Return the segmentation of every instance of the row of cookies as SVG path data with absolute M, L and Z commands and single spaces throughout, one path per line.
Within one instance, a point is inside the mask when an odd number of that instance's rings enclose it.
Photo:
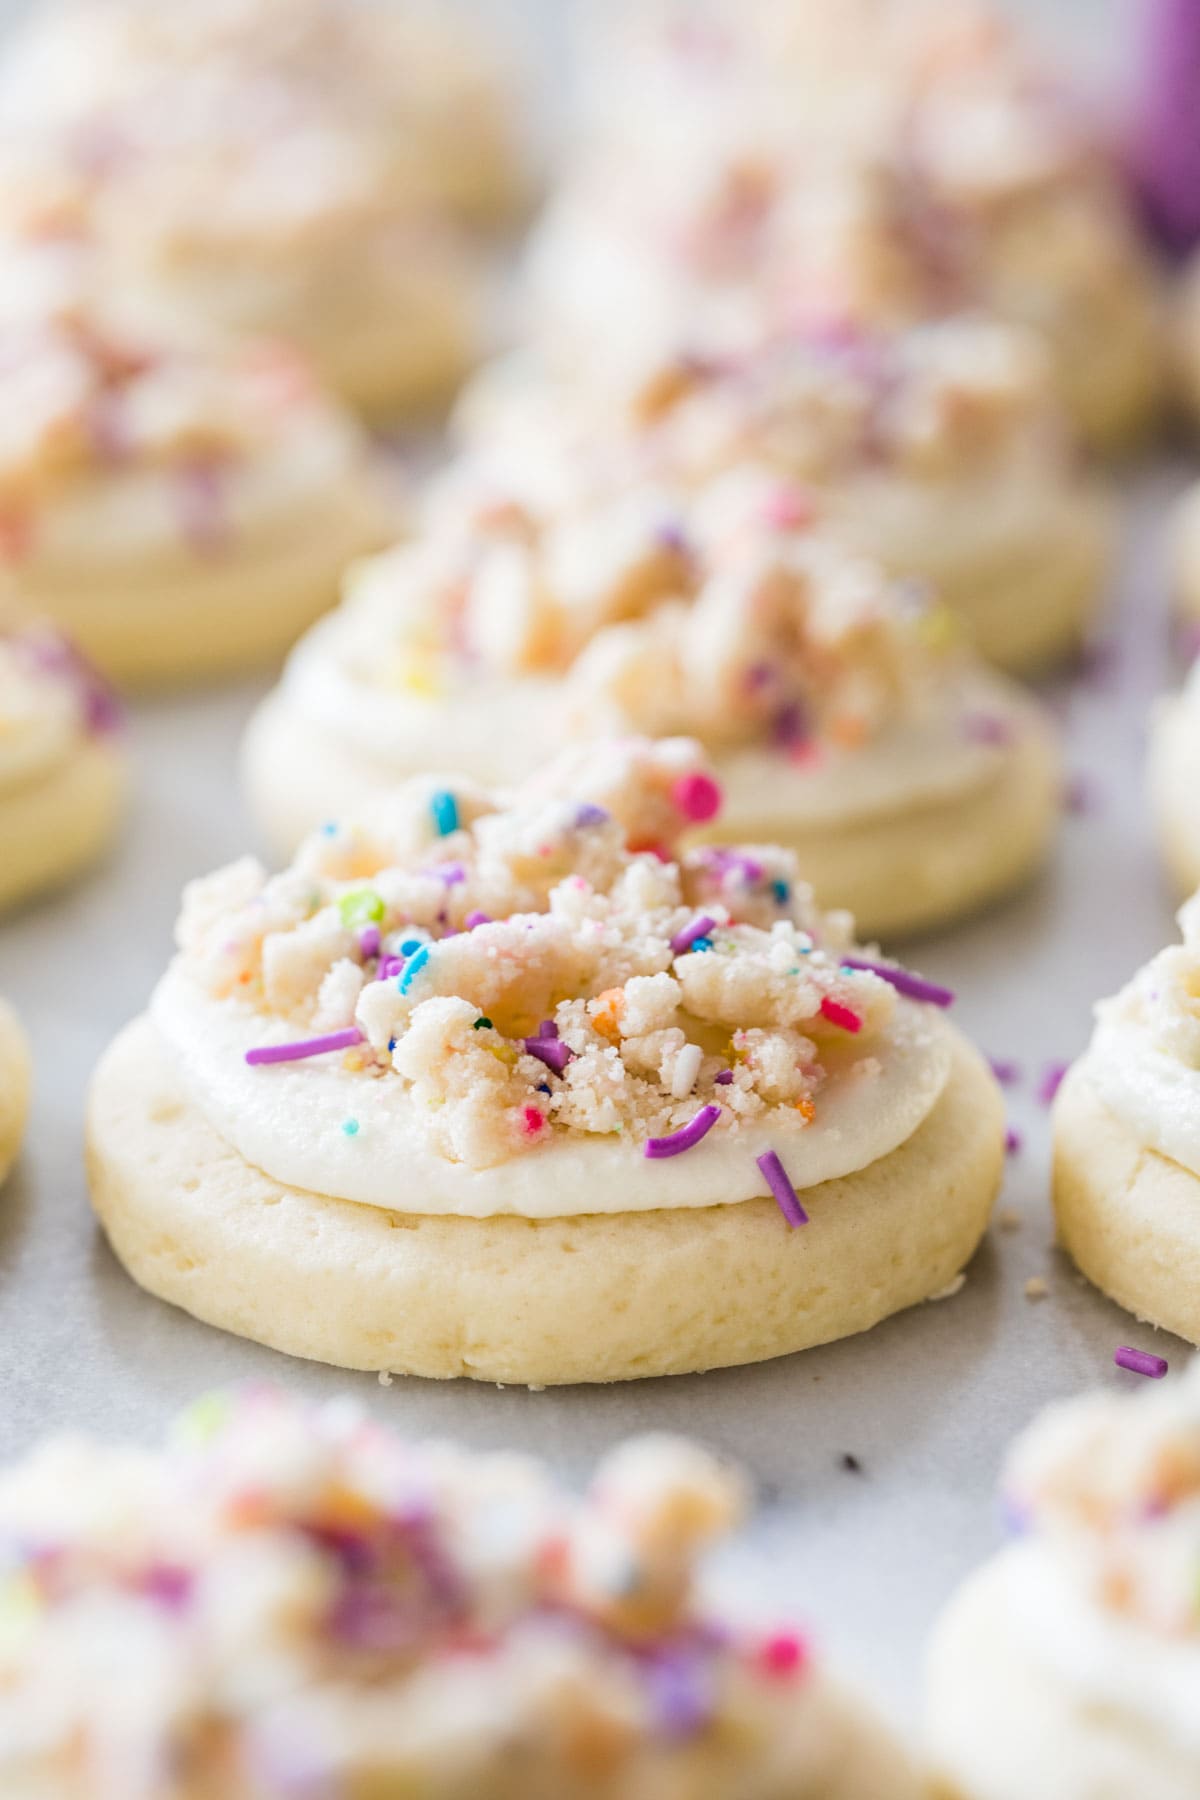
M 75 1438 L 49 1441 L 0 1475 L 0 1777 L 14 1800 L 287 1800 L 298 1794 L 420 1795 L 431 1800 L 851 1800 L 1193 1800 L 1200 1777 L 1193 1705 L 1198 1628 L 1194 1570 L 1200 1546 L 1200 1369 L 1136 1399 L 1103 1393 L 1052 1408 L 1017 1445 L 1004 1482 L 1013 1542 L 966 1583 L 939 1621 L 928 1652 L 922 1756 L 918 1759 L 827 1668 L 802 1632 L 714 1602 L 702 1578 L 703 1554 L 737 1522 L 746 1502 L 739 1474 L 692 1445 L 666 1437 L 632 1440 L 606 1456 L 585 1496 L 568 1495 L 528 1459 L 405 1442 L 347 1401 L 308 1407 L 266 1387 L 196 1401 L 157 1452 Z

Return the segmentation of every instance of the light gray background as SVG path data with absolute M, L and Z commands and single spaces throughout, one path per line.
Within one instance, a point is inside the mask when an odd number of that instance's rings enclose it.
M 36 1103 L 25 1155 L 0 1202 L 0 1442 L 11 1453 L 48 1428 L 70 1425 L 148 1437 L 199 1389 L 246 1376 L 270 1376 L 312 1396 L 350 1391 L 399 1428 L 539 1451 L 573 1478 L 622 1433 L 649 1427 L 690 1431 L 742 1459 L 759 1479 L 766 1503 L 755 1531 L 730 1560 L 774 1614 L 799 1616 L 902 1717 L 913 1718 L 921 1638 L 950 1587 L 997 1539 L 993 1481 L 1004 1444 L 1044 1401 L 1097 1382 L 1132 1382 L 1111 1369 L 1113 1347 L 1126 1341 L 1162 1350 L 1178 1368 L 1184 1347 L 1141 1328 L 1086 1287 L 1052 1249 L 1047 1194 L 1048 1128 L 1031 1088 L 1046 1063 L 1075 1054 L 1087 1038 L 1091 1001 L 1117 987 L 1172 931 L 1140 800 L 1142 741 L 1148 706 L 1168 678 L 1161 530 L 1182 471 L 1160 468 L 1125 479 L 1131 531 L 1114 582 L 1115 670 L 1056 690 L 1072 767 L 1089 778 L 1093 808 L 1066 821 L 1054 868 L 1016 904 L 921 947 L 912 960 L 960 990 L 959 1020 L 991 1054 L 1018 1058 L 1027 1076 L 1011 1105 L 1028 1146 L 1011 1164 L 1004 1202 L 1022 1215 L 1018 1233 L 992 1233 L 958 1297 L 918 1309 L 864 1338 L 758 1368 L 601 1390 L 525 1391 L 397 1380 L 392 1386 L 290 1361 L 198 1325 L 142 1294 L 120 1272 L 90 1220 L 81 1165 L 82 1106 L 87 1075 L 115 1029 L 141 1007 L 167 956 L 179 888 L 188 877 L 241 853 L 255 838 L 238 799 L 236 741 L 261 685 L 156 700 L 137 706 L 131 731 L 137 783 L 130 824 L 109 866 L 69 894 L 0 926 L 0 989 L 17 1003 L 30 1029 L 37 1062 Z M 1047 1300 L 1027 1301 L 1022 1286 L 1034 1274 L 1049 1280 Z M 1091 23 L 1111 9 L 1083 0 L 1070 11 Z M 860 1476 L 841 1467 L 847 1450 L 862 1461 Z

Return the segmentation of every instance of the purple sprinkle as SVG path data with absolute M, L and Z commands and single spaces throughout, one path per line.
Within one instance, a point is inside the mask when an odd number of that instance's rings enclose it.
M 1067 1074 L 1069 1066 L 1065 1063 L 1059 1062 L 1048 1064 L 1043 1071 L 1036 1089 L 1036 1097 L 1039 1104 L 1047 1108 L 1052 1105 Z
M 585 803 L 579 807 L 576 813 L 574 822 L 577 829 L 585 829 L 599 826 L 609 822 L 611 815 L 604 807 L 591 803 Z
M 140 1583 L 142 1591 L 168 1611 L 177 1612 L 185 1608 L 190 1599 L 194 1583 L 192 1572 L 178 1566 L 155 1563 L 147 1569 Z
M 955 998 L 953 991 L 929 981 L 903 969 L 865 959 L 846 956 L 841 959 L 844 967 L 858 971 L 872 973 L 885 981 L 906 997 L 942 1008 L 951 1007 Z
M 252 1066 L 280 1063 L 308 1058 L 334 1051 L 350 1048 L 363 1041 L 363 1033 L 355 1026 L 312 1039 L 253 1048 L 245 1053 L 245 1062 Z
M 474 910 L 466 916 L 465 925 L 468 930 L 473 930 L 478 927 L 492 922 L 491 916 L 482 911 Z
M 531 1037 L 523 1040 L 523 1046 L 526 1052 L 541 1062 L 554 1073 L 561 1075 L 576 1053 L 557 1037 Z
M 964 736 L 970 741 L 986 745 L 1005 746 L 1013 743 L 1014 731 L 1011 721 L 999 715 L 978 713 L 967 715 L 962 722 Z
M 681 955 L 688 951 L 697 939 L 708 936 L 716 926 L 716 921 L 711 916 L 702 914 L 696 917 L 670 939 L 670 948 L 675 955 Z
M 559 1035 L 558 1027 L 553 1019 L 546 1019 L 541 1022 L 535 1035 L 541 1039 L 557 1039 Z
M 1167 1374 L 1169 1365 L 1167 1359 L 1123 1345 L 1114 1352 L 1114 1363 L 1119 1367 L 1152 1379 L 1161 1379 Z
M 361 933 L 359 939 L 360 951 L 365 960 L 379 956 L 381 944 L 381 934 L 378 925 L 368 925 Z
M 1028 1504 L 1009 1494 L 1001 1494 L 1001 1514 L 1005 1532 L 1011 1536 L 1021 1536 L 1027 1534 L 1032 1522 L 1032 1514 Z
M 390 955 L 382 956 L 377 968 L 376 979 L 382 981 L 399 974 L 404 964 L 405 959 L 401 956 Z
M 771 733 L 774 743 L 781 747 L 792 748 L 809 741 L 811 735 L 803 708 L 798 702 L 790 702 L 780 709 L 772 723 Z
M 989 1062 L 992 1073 L 999 1084 L 1004 1087 L 1011 1087 L 1017 1085 L 1021 1079 L 1021 1069 L 1019 1064 L 1012 1060 L 996 1058 L 990 1058 Z
M 809 1223 L 809 1217 L 802 1205 L 777 1153 L 773 1150 L 768 1150 L 755 1160 L 789 1226 L 795 1228 Z
M 1068 779 L 1064 792 L 1064 804 L 1068 813 L 1074 816 L 1084 816 L 1095 813 L 1098 809 L 1099 799 L 1098 792 L 1093 782 L 1084 775 L 1076 774 Z
M 714 1079 L 716 1084 L 724 1086 L 731 1085 L 734 1079 L 734 1075 L 732 1070 L 726 1069 L 719 1072 Z
M 721 1108 L 713 1103 L 702 1108 L 687 1125 L 666 1137 L 647 1139 L 644 1148 L 644 1156 L 649 1159 L 664 1159 L 683 1153 L 698 1144 L 709 1132 L 720 1116 Z
M 1010 1126 L 1006 1129 L 1005 1146 L 1006 1154 L 1012 1156 L 1019 1154 L 1023 1147 L 1023 1139 L 1020 1132 L 1014 1127 Z
M 659 1726 L 665 1736 L 676 1739 L 693 1737 L 704 1729 L 711 1717 L 713 1701 L 711 1689 L 695 1659 L 675 1653 L 657 1657 L 649 1672 L 649 1683 Z
M 681 526 L 674 523 L 668 523 L 659 527 L 655 533 L 655 542 L 663 550 L 670 554 L 683 558 L 689 557 L 691 553 L 688 540 Z
M 463 883 L 466 879 L 466 871 L 462 863 L 452 863 L 438 867 L 436 871 L 437 876 L 448 888 Z
M 1086 646 L 1080 659 L 1080 677 L 1083 682 L 1098 690 L 1110 688 L 1119 669 L 1120 655 L 1118 643 L 1114 640 L 1099 640 Z

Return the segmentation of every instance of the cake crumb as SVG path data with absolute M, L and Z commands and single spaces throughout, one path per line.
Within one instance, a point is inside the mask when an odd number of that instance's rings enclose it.
M 1032 1302 L 1046 1298 L 1050 1290 L 1044 1277 L 1036 1276 L 1031 1278 L 1025 1283 L 1024 1290 L 1025 1297 Z
M 378 1374 L 378 1381 L 380 1385 L 386 1388 L 391 1386 L 393 1382 L 393 1376 L 388 1370 L 381 1370 Z
M 957 1295 L 965 1285 L 966 1279 L 965 1273 L 961 1272 L 942 1288 L 930 1295 L 929 1299 L 934 1302 L 949 1299 Z
M 1022 1221 L 1020 1213 L 1015 1208 L 1004 1208 L 997 1214 L 997 1225 L 1000 1230 L 1008 1233 L 1015 1232 L 1021 1228 Z

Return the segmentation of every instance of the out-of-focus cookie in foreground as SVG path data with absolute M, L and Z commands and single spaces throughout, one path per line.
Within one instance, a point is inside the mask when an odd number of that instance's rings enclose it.
M 293 1353 L 349 1367 L 544 1385 L 655 1376 L 760 1360 L 854 1333 L 945 1289 L 970 1258 L 984 1230 L 1003 1170 L 1003 1105 L 986 1063 L 945 1017 L 951 994 L 855 946 L 848 917 L 818 913 L 793 854 L 772 846 L 679 848 L 679 838 L 717 786 L 694 743 L 623 740 L 569 753 L 516 793 L 501 796 L 460 778 L 420 778 L 314 834 L 289 870 L 273 878 L 248 858 L 186 892 L 177 955 L 144 1015 L 111 1045 L 92 1084 L 87 1149 L 94 1202 L 118 1256 L 142 1285 L 207 1321 Z
M 4 1180 L 18 1155 L 28 1115 L 31 1081 L 31 1067 L 28 1047 L 20 1022 L 10 1006 L 0 999 L 0 1183 Z
M 164 1449 L 145 1451 L 76 1438 L 50 1440 L 0 1476 L 0 1542 L 5 1554 L 5 1630 L 0 1639 L 0 1774 L 6 1794 L 58 1800 L 282 1800 L 304 1791 L 390 1800 L 728 1800 L 915 1800 L 919 1791 L 901 1746 L 826 1670 L 793 1628 L 758 1629 L 707 1602 L 697 1582 L 703 1550 L 737 1523 L 746 1498 L 739 1475 L 682 1439 L 634 1439 L 607 1455 L 583 1498 L 567 1494 L 531 1459 L 405 1442 L 346 1400 L 313 1407 L 261 1388 L 201 1399 L 180 1419 Z
M 1200 1672 L 1200 1619 L 1195 1580 L 1200 1559 L 1200 1366 L 1138 1394 L 1098 1394 L 1051 1407 L 1019 1442 L 1005 1472 L 1005 1502 L 1016 1540 L 965 1582 L 935 1629 L 927 1665 L 927 1732 L 938 1795 L 950 1800 L 1192 1800 L 1200 1790 L 1200 1747 L 1196 1727 Z

